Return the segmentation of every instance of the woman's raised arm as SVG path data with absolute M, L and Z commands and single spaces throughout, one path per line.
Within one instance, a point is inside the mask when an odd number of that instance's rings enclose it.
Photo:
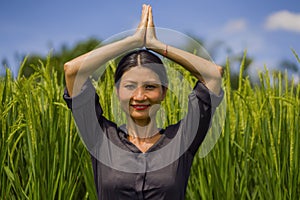
M 142 47 L 144 46 L 146 29 L 147 25 L 149 6 L 147 5 L 143 5 L 142 10 L 141 19 L 138 27 L 136 31 L 133 35 L 120 40 L 101 47 L 75 58 L 72 60 L 65 63 L 64 66 L 65 76 L 67 89 L 70 96 L 74 96 L 78 94 L 87 78 L 96 70 L 106 62 L 129 50 L 136 48 Z
M 209 61 L 198 56 L 183 50 L 167 45 L 158 40 L 156 36 L 152 13 L 152 8 L 150 7 L 148 16 L 148 20 L 146 36 L 146 48 L 150 49 L 172 60 L 181 65 L 186 69 L 192 73 L 197 79 L 203 82 L 209 90 L 218 95 L 220 91 L 221 87 L 221 78 L 222 78 L 221 74 L 222 68 L 219 66 Z

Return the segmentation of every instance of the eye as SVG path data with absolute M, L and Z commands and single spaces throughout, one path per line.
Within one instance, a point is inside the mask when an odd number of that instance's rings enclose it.
M 145 89 L 148 90 L 153 90 L 157 88 L 157 86 L 152 84 L 147 84 L 146 86 L 145 84 Z
M 124 87 L 129 90 L 133 90 L 137 87 L 135 85 L 131 84 L 126 84 Z

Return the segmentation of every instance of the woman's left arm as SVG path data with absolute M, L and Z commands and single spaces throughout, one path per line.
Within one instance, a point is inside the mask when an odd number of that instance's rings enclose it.
M 222 69 L 221 67 L 205 59 L 193 54 L 188 52 L 163 43 L 157 39 L 155 31 L 155 27 L 153 21 L 152 10 L 151 6 L 148 15 L 148 20 L 146 36 L 146 48 L 150 49 L 170 59 L 184 67 L 184 68 L 192 73 L 196 78 L 204 83 L 208 89 L 217 95 L 219 94 L 221 89 L 221 85 L 222 75 L 221 76 Z

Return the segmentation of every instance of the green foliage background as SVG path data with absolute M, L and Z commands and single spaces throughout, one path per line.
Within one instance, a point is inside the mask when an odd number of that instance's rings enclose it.
M 271 74 L 266 70 L 259 74 L 260 86 L 253 86 L 248 78 L 243 76 L 244 61 L 242 62 L 237 90 L 231 88 L 230 67 L 227 63 L 223 80 L 227 103 L 225 124 L 221 136 L 212 151 L 204 158 L 195 157 L 187 191 L 186 199 L 196 200 L 203 199 L 298 199 L 300 194 L 299 154 L 300 86 L 281 73 Z M 49 56 L 47 60 L 32 64 L 33 73 L 29 76 L 24 76 L 22 72 L 25 64 L 21 66 L 19 75 L 15 80 L 8 68 L 5 75 L 0 82 L 0 110 L 1 116 L 0 163 L 0 199 L 28 199 L 32 200 L 49 199 L 96 199 L 94 183 L 89 155 L 80 139 L 70 111 L 66 106 L 62 98 L 64 87 L 63 78 L 53 62 Z M 104 92 L 106 86 L 96 85 L 98 91 Z M 109 77 L 105 79 L 104 84 L 111 84 Z M 112 62 L 108 69 L 113 71 L 115 66 Z M 177 120 L 175 115 L 168 121 Z

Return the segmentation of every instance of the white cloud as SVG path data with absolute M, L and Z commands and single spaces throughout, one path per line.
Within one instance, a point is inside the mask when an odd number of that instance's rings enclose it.
M 265 28 L 269 30 L 282 30 L 298 32 L 300 33 L 300 13 L 294 13 L 284 10 L 272 14 L 267 18 L 265 24 Z
M 240 32 L 246 30 L 247 26 L 247 23 L 245 19 L 234 19 L 236 20 L 232 20 L 226 23 L 223 29 L 224 32 L 227 33 L 233 33 Z

